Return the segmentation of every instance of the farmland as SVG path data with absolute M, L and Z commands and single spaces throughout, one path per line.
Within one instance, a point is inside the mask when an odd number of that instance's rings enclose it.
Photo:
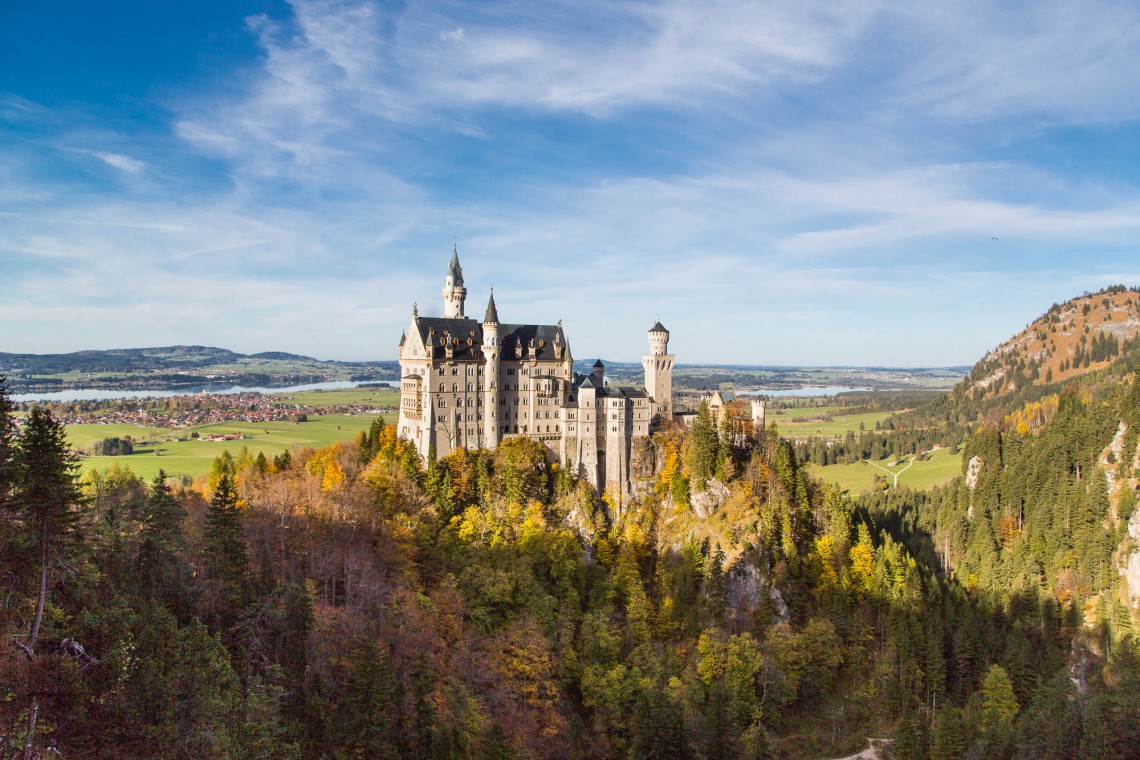
M 877 486 L 876 477 L 888 484 L 894 484 L 893 473 L 899 473 L 898 485 L 916 489 L 926 489 L 948 482 L 961 471 L 961 454 L 942 449 L 930 452 L 925 461 L 916 461 L 911 465 L 911 457 L 903 458 L 892 468 L 887 461 L 872 463 L 865 461 L 822 467 L 808 464 L 808 470 L 813 476 L 825 482 L 837 484 L 841 489 L 857 494 L 872 490 Z
M 268 459 L 296 447 L 320 447 L 351 439 L 370 426 L 378 416 L 394 423 L 396 412 L 348 414 L 338 413 L 308 415 L 307 421 L 221 422 L 171 429 L 124 424 L 72 424 L 67 426 L 67 435 L 74 449 L 85 450 L 93 443 L 106 438 L 130 436 L 135 442 L 135 453 L 129 456 L 88 456 L 80 459 L 81 470 L 104 469 L 116 465 L 127 467 L 143 478 L 152 478 L 161 468 L 169 474 L 195 477 L 208 471 L 214 458 L 227 449 L 235 456 L 244 446 L 254 456 L 261 451 Z M 280 397 L 281 401 L 318 408 L 339 408 L 347 406 L 364 406 L 390 409 L 398 401 L 398 392 L 389 388 L 356 388 L 330 391 L 311 391 Z M 213 437 L 244 436 L 235 440 L 208 440 Z
M 808 467 L 813 476 L 856 494 L 871 490 L 884 484 L 894 485 L 896 473 L 898 486 L 923 489 L 947 482 L 961 471 L 961 455 L 946 448 L 930 451 L 920 462 L 913 456 L 904 456 L 876 461 L 862 461 L 824 466 L 809 463 Z M 849 431 L 857 435 L 862 430 L 873 431 L 899 410 L 855 413 L 847 413 L 851 408 L 828 403 L 826 399 L 817 399 L 818 406 L 799 406 L 791 408 L 769 410 L 767 417 L 769 422 L 775 424 L 782 437 L 803 440 L 814 437 L 836 440 L 844 438 Z

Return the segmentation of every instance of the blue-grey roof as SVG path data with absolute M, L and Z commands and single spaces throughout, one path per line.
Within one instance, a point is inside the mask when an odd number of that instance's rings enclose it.
M 457 255 L 457 248 L 453 246 L 453 253 L 448 266 L 447 275 L 452 277 L 455 284 L 459 286 L 463 284 L 462 270 Z

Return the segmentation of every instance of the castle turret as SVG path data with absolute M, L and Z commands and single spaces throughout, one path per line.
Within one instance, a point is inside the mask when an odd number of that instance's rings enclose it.
M 754 434 L 762 442 L 766 425 L 766 397 L 754 398 L 751 402 L 751 410 Z
M 605 367 L 600 358 L 593 364 L 592 373 L 598 380 L 600 385 L 604 381 Z
M 485 361 L 482 391 L 484 412 L 483 445 L 487 448 L 495 448 L 499 441 L 499 411 L 497 401 L 498 395 L 500 364 L 500 353 L 499 320 L 492 289 L 482 327 L 483 343 L 482 348 Z
M 672 416 L 672 373 L 675 357 L 668 353 L 669 332 L 658 320 L 648 331 L 649 353 L 643 356 L 642 360 L 645 376 L 645 387 L 653 405 L 656 425 L 669 421 Z
M 444 317 L 464 317 L 464 307 L 467 291 L 464 286 L 462 273 L 457 254 L 457 248 L 453 246 L 453 255 L 449 263 L 445 280 L 445 284 L 442 291 L 444 303 Z

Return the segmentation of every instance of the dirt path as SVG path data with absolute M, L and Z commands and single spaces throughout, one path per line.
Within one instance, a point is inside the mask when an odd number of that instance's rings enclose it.
M 893 476 L 894 482 L 894 488 L 898 488 L 898 477 L 915 463 L 917 457 L 912 457 L 910 461 L 906 466 L 896 472 L 890 470 L 868 460 L 865 460 L 873 466 Z M 847 760 L 846 758 L 841 760 Z

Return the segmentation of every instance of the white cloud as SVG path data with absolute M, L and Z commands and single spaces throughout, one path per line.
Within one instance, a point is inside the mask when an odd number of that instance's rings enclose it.
M 1041 3 L 1010 9 L 852 2 L 585 2 L 386 5 L 354 1 L 294 0 L 291 20 L 249 19 L 264 56 L 221 96 L 211 89 L 169 103 L 179 160 L 209 163 L 217 183 L 188 197 L 176 180 L 183 166 L 106 131 L 60 138 L 135 179 L 107 192 L 59 197 L 26 156 L 0 163 L 0 250 L 9 279 L 0 283 L 0 323 L 28 323 L 27 351 L 71 320 L 86 330 L 77 346 L 208 341 L 250 351 L 273 348 L 349 358 L 391 357 L 412 301 L 433 312 L 452 235 L 457 233 L 476 311 L 493 282 L 504 319 L 566 319 L 576 351 L 633 359 L 642 348 L 642 323 L 660 317 L 671 327 L 685 360 L 888 363 L 910 345 L 910 364 L 968 360 L 1006 335 L 985 333 L 976 353 L 967 344 L 993 310 L 1025 308 L 1027 321 L 1076 278 L 1073 250 L 1092 250 L 1082 276 L 1096 280 L 1127 269 L 1140 224 L 1140 193 L 1131 181 L 1073 177 L 1066 167 L 1036 163 L 1028 150 L 1009 158 L 1007 119 L 1018 142 L 1041 124 L 1135 118 L 1137 12 L 1131 5 Z M 0 112 L 46 122 L 54 117 L 34 103 L 0 99 Z M 165 188 L 145 184 L 154 176 L 174 177 Z M 906 316 L 919 311 L 936 315 L 919 323 Z M 486 181 L 502 167 L 501 186 Z M 896 341 L 881 338 L 888 323 Z
M 132 174 L 140 174 L 145 168 L 145 164 L 141 161 L 122 154 L 102 151 L 91 151 L 92 156 L 102 161 L 106 164 L 118 170 Z

